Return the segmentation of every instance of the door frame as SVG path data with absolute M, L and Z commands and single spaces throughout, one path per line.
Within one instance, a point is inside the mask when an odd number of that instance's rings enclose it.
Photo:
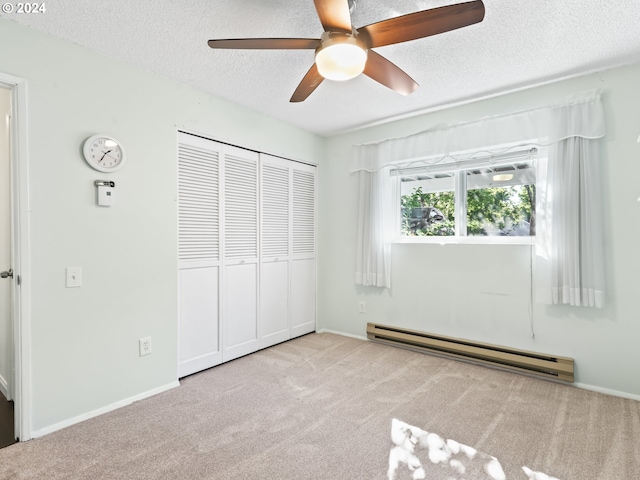
M 31 440 L 31 344 L 30 271 L 30 225 L 27 126 L 27 83 L 24 79 L 0 72 L 0 86 L 9 89 L 11 93 L 10 148 L 11 190 L 11 247 L 12 267 L 14 271 L 12 307 L 13 349 L 13 385 L 9 388 L 14 401 L 15 423 L 15 436 L 21 441 Z

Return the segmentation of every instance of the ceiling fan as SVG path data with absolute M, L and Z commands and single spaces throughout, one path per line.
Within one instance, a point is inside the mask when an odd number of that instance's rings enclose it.
M 352 25 L 348 0 L 313 0 L 324 31 L 320 39 L 284 38 L 254 38 L 209 40 L 208 45 L 215 49 L 315 49 L 315 62 L 299 84 L 290 100 L 292 102 L 303 102 L 318 86 L 324 79 L 337 80 L 348 80 L 363 73 L 379 83 L 403 95 L 408 95 L 418 88 L 418 84 L 401 69 L 372 49 L 435 35 L 483 21 L 485 11 L 483 1 L 477 0 L 425 10 L 385 20 L 356 29 Z

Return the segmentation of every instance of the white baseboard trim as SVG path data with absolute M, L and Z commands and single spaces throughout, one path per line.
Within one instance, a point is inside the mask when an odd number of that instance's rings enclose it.
M 31 438 L 37 438 L 78 423 L 123 407 L 131 404 L 177 387 L 180 385 L 178 380 L 171 383 L 116 402 L 100 408 L 54 424 L 31 432 Z
M 368 338 L 363 336 L 337 331 L 329 329 L 322 328 L 322 329 L 317 330 L 316 333 L 329 333 L 344 336 L 358 339 L 363 340 L 368 340 Z
M 9 399 L 8 388 L 8 384 L 5 378 L 1 375 L 0 376 L 0 391 L 4 396 L 7 399 Z
M 587 384 L 577 382 L 573 384 L 578 388 L 614 396 L 633 400 L 640 401 L 640 395 L 609 389 Z

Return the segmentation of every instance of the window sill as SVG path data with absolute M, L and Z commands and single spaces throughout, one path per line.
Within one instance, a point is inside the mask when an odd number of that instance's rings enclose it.
M 408 244 L 438 244 L 443 245 L 450 244 L 475 245 L 479 244 L 500 245 L 535 245 L 535 237 L 482 236 L 471 236 L 465 237 L 459 236 L 457 237 L 453 236 L 451 237 L 398 237 L 391 243 Z

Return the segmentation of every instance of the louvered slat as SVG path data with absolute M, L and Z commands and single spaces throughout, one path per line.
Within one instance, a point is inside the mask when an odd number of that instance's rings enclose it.
M 315 250 L 315 177 L 314 173 L 293 169 L 293 254 L 312 254 Z
M 257 207 L 257 161 L 242 158 L 232 155 L 225 155 L 225 258 L 257 258 L 257 250 L 258 216 Z
M 219 152 L 198 147 L 180 142 L 178 146 L 178 205 L 179 227 L 179 257 L 180 261 L 211 260 L 219 260 Z
M 289 251 L 289 172 L 288 168 L 263 163 L 262 170 L 262 221 L 261 252 L 263 256 L 270 257 L 287 256 Z

